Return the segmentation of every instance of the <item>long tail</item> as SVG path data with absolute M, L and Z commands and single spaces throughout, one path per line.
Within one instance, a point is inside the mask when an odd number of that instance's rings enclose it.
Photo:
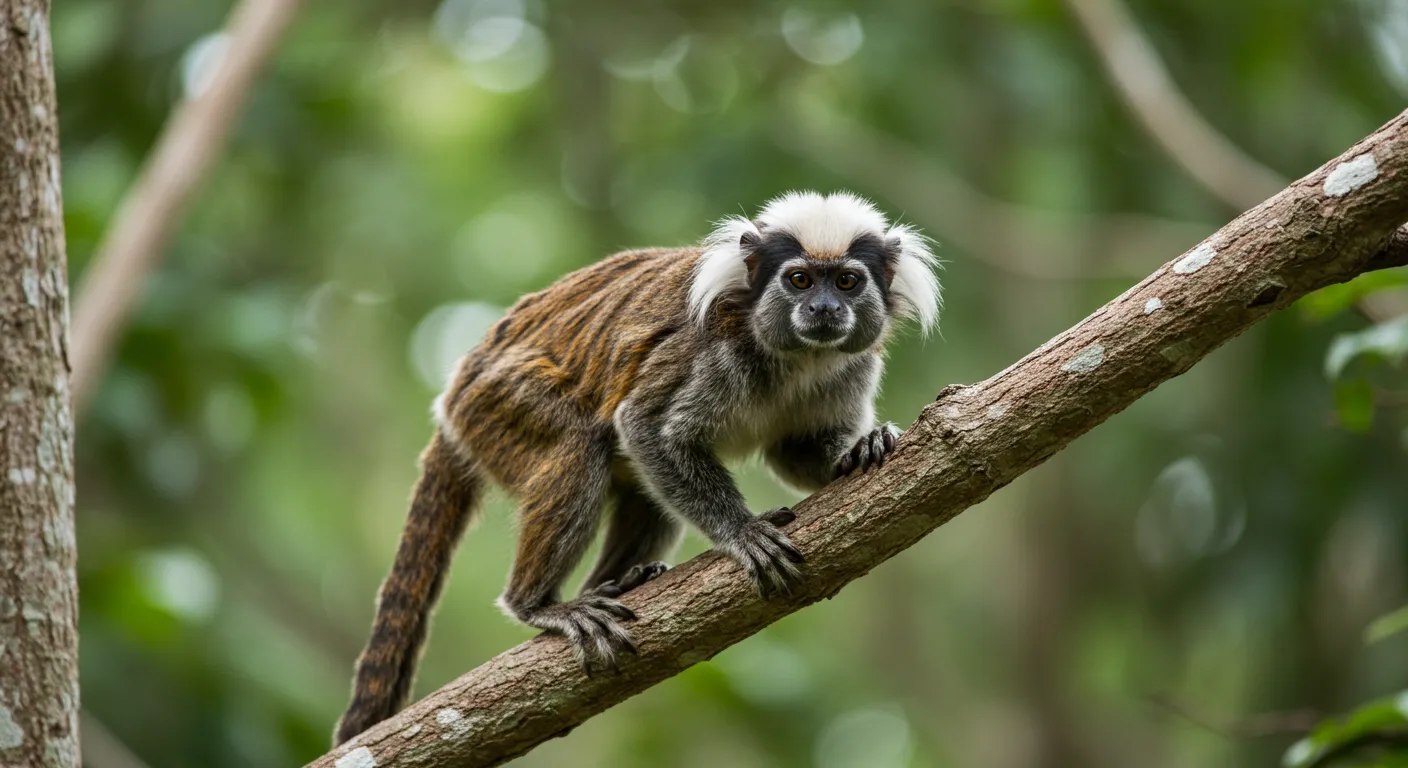
M 403 708 L 408 698 L 433 607 L 439 597 L 454 550 L 482 495 L 483 482 L 471 461 L 462 456 L 439 431 L 421 456 L 422 474 L 414 490 L 407 519 L 392 569 L 380 589 L 376 616 L 367 646 L 357 661 L 351 704 L 336 726 L 334 744 L 342 744 Z

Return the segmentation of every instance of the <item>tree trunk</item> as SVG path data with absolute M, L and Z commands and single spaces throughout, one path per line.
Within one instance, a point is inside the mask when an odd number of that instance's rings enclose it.
M 73 456 L 68 363 L 68 296 L 59 171 L 59 148 L 47 0 L 0 0 L 0 766 L 78 766 L 77 598 L 75 563 Z

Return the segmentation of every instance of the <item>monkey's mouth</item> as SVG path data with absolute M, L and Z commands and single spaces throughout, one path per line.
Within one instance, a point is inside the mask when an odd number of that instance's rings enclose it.
M 850 324 L 826 321 L 797 326 L 797 333 L 803 342 L 810 346 L 833 346 L 844 341 L 851 331 Z

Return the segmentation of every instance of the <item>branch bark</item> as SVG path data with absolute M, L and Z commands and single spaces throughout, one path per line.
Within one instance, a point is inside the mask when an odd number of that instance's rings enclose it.
M 68 295 L 60 181 L 58 130 L 47 0 L 0 0 L 0 766 L 78 766 L 79 708 L 73 462 L 68 360 Z
M 73 321 L 73 394 L 75 411 L 82 412 L 95 391 L 120 332 L 132 310 L 146 275 L 153 269 L 194 194 L 219 155 L 254 80 L 297 10 L 299 0 L 244 0 L 232 11 L 228 27 L 229 43 L 208 86 L 181 104 L 167 123 L 139 177 L 126 194 L 78 288 Z
M 361 766 L 489 766 L 505 762 L 615 704 L 711 656 L 806 605 L 835 595 L 841 588 L 1003 486 L 1260 320 L 1316 289 L 1350 279 L 1368 269 L 1408 263 L 1408 233 L 1395 232 L 1408 217 L 1408 118 L 1407 111 L 1339 157 L 1248 212 L 1010 367 L 975 385 L 946 387 L 921 414 L 883 470 L 837 482 L 801 503 L 789 534 L 808 559 L 806 580 L 791 598 L 765 601 L 755 596 L 737 566 L 710 551 L 623 597 L 641 618 L 631 626 L 642 652 L 616 675 L 583 676 L 563 640 L 543 635 L 498 656 L 311 765 L 321 768 Z

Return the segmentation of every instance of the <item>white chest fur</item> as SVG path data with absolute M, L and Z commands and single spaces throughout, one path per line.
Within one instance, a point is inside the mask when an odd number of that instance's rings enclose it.
M 827 354 L 802 357 L 789 363 L 775 386 L 763 391 L 739 392 L 733 397 L 714 441 L 716 453 L 726 461 L 744 458 L 788 435 L 805 435 L 837 422 L 838 410 L 870 409 L 871 388 L 850 379 L 855 369 L 844 354 Z M 865 403 L 855 403 L 858 394 Z

